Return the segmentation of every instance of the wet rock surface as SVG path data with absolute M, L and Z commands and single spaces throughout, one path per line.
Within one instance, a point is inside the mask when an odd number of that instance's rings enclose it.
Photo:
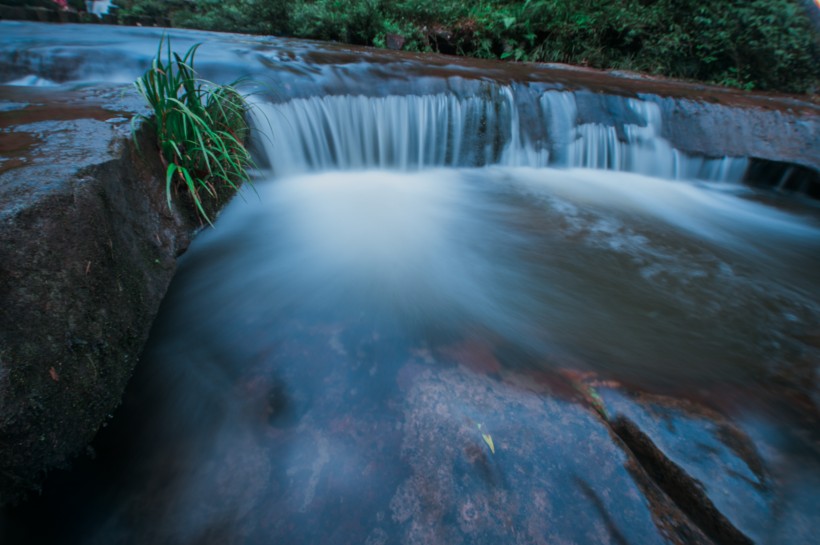
M 809 504 L 817 499 L 808 500 L 807 490 L 816 485 L 817 444 L 803 438 L 797 442 L 786 437 L 795 430 L 774 428 L 772 420 L 743 418 L 738 422 L 703 404 L 680 397 L 647 394 L 589 376 L 579 379 L 577 374 L 571 374 L 571 381 L 591 406 L 595 407 L 657 487 L 715 543 L 808 543 L 813 539 L 807 529 L 816 526 L 820 520 Z M 800 450 L 808 483 L 804 486 L 794 487 L 794 468 L 784 470 L 782 455 L 792 449 Z M 724 392 L 728 399 L 735 396 L 730 392 Z
M 401 523 L 401 541 L 407 543 L 464 543 L 501 541 L 511 543 L 624 543 L 640 538 L 643 543 L 661 543 L 666 541 L 654 520 L 654 513 L 628 470 L 629 458 L 612 440 L 605 425 L 587 408 L 502 381 L 476 375 L 462 367 L 439 372 L 420 368 L 408 394 L 402 457 L 411 467 L 414 474 L 399 486 L 391 502 L 395 521 Z M 495 453 L 482 442 L 484 431 L 493 438 Z
M 771 485 L 759 456 L 750 440 L 731 424 L 719 416 L 696 405 L 689 405 L 671 399 L 642 397 L 633 400 L 616 391 L 604 390 L 600 394 L 614 430 L 666 493 L 718 543 L 749 543 L 762 541 L 774 520 Z
M 660 105 L 663 117 L 663 135 L 681 150 L 708 156 L 723 155 L 751 157 L 770 160 L 791 162 L 808 167 L 816 173 L 820 170 L 820 108 L 815 108 L 811 115 L 801 116 L 796 109 L 788 106 L 772 111 L 759 108 L 747 108 L 710 102 L 707 92 L 700 100 L 688 98 L 658 97 L 652 99 Z
M 578 543 L 802 543 L 813 522 L 814 491 L 790 497 L 791 506 L 778 503 L 784 489 L 749 436 L 724 415 L 697 403 L 664 396 L 631 393 L 615 383 L 575 371 L 555 373 L 510 371 L 482 339 L 466 339 L 437 346 L 418 346 L 353 325 L 279 321 L 273 339 L 258 339 L 236 349 L 250 356 L 239 373 L 216 359 L 191 358 L 192 365 L 171 369 L 155 358 L 169 348 L 148 347 L 149 367 L 141 367 L 126 399 L 117 439 L 107 432 L 97 444 L 99 460 L 57 487 L 75 490 L 78 482 L 95 484 L 94 496 L 108 498 L 106 503 L 49 504 L 49 496 L 14 513 L 23 527 L 27 518 L 48 516 L 54 524 L 47 530 L 7 526 L 6 537 L 50 543 L 274 543 Z M 126 449 L 122 466 L 104 467 L 112 448 Z
M 161 167 L 148 131 L 140 129 L 141 155 L 130 140 L 130 115 L 142 111 L 133 94 L 121 89 L 66 92 L 33 91 L 2 87 L 0 91 L 0 148 L 5 152 L 0 167 L 0 394 L 0 504 L 20 498 L 21 494 L 37 485 L 45 470 L 63 465 L 86 446 L 117 405 L 148 334 L 148 330 L 175 269 L 176 257 L 186 248 L 197 225 L 188 214 L 166 207 Z

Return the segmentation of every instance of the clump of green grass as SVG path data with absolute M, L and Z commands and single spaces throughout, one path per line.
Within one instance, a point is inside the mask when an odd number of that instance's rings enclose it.
M 211 220 L 203 205 L 203 196 L 218 197 L 218 188 L 228 186 L 236 190 L 243 181 L 249 181 L 249 170 L 252 166 L 252 159 L 245 145 L 249 129 L 245 116 L 248 106 L 246 99 L 233 85 L 218 85 L 198 78 L 193 66 L 196 52 L 200 44 L 193 45 L 182 57 L 171 50 L 170 39 L 162 38 L 150 69 L 134 83 L 138 90 L 150 105 L 153 111 L 161 157 L 166 167 L 166 194 L 170 208 L 172 196 L 180 187 L 190 195 L 199 214 L 210 224 Z

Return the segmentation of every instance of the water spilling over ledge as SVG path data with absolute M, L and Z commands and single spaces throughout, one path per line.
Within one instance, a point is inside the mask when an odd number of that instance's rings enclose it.
M 334 169 L 349 170 L 372 168 L 414 170 L 423 168 L 502 165 L 506 166 L 591 168 L 639 173 L 666 178 L 741 182 L 749 160 L 735 157 L 710 158 L 691 156 L 674 148 L 661 135 L 661 114 L 657 103 L 635 99 L 623 99 L 627 122 L 611 125 L 592 122 L 580 124 L 575 94 L 568 91 L 548 91 L 538 96 L 528 92 L 520 99 L 509 86 L 491 87 L 482 96 L 462 97 L 447 94 L 374 97 L 342 95 L 294 99 L 280 103 L 258 103 L 254 111 L 268 161 L 277 175 Z
M 790 175 L 784 187 L 820 195 L 820 132 L 817 128 L 818 106 L 791 97 L 753 94 L 692 84 L 612 76 L 593 71 L 513 63 L 486 62 L 436 55 L 420 58 L 414 54 L 274 38 L 173 30 L 169 35 L 180 50 L 202 41 L 199 67 L 204 78 L 222 81 L 245 77 L 261 103 L 277 104 L 293 100 L 292 108 L 325 110 L 326 122 L 337 123 L 330 102 L 381 98 L 392 102 L 425 102 L 408 106 L 405 120 L 400 112 L 389 112 L 387 119 L 415 124 L 422 108 L 428 108 L 427 116 L 466 115 L 465 122 L 485 120 L 493 126 L 460 142 L 453 142 L 448 157 L 435 157 L 420 148 L 407 160 L 461 165 L 498 163 L 602 166 L 647 173 L 662 170 L 665 177 L 712 177 L 724 167 L 733 178 L 744 160 L 766 161 L 766 172 L 784 176 L 791 164 L 802 170 Z M 34 85 L 73 86 L 106 83 L 131 83 L 149 64 L 163 29 L 95 27 L 93 38 L 79 25 L 48 26 L 3 21 L 7 38 L 0 47 L 0 81 Z M 416 127 L 428 136 L 455 138 L 466 129 L 456 125 L 457 129 L 434 126 Z M 402 160 L 385 140 L 376 160 L 389 163 Z M 377 113 L 379 101 L 374 100 L 356 110 L 367 118 Z M 464 155 L 458 147 L 481 137 L 480 148 Z M 765 185 L 769 176 L 747 169 L 750 181 Z M 440 140 L 425 140 L 425 146 L 435 145 L 441 154 Z M 499 155 L 505 145 L 513 148 L 507 156 Z M 335 146 L 346 133 L 337 132 Z M 652 159 L 648 152 L 653 149 L 660 155 Z M 568 149 L 572 141 L 580 139 L 579 145 Z M 54 40 L 61 44 L 60 48 L 49 47 Z M 521 157 L 519 150 L 534 154 Z M 447 123 L 444 117 L 433 123 Z
M 204 75 L 219 81 L 247 74 L 262 82 L 254 98 L 260 168 L 254 190 L 227 205 L 215 230 L 202 233 L 182 259 L 122 406 L 94 446 L 99 456 L 51 479 L 41 500 L 0 515 L 0 541 L 108 544 L 122 537 L 136 543 L 625 543 L 770 543 L 807 541 L 820 523 L 816 510 L 820 460 L 816 446 L 818 345 L 820 225 L 816 204 L 740 184 L 753 172 L 787 188 L 800 170 L 817 171 L 817 107 L 792 99 L 707 91 L 571 71 L 398 54 L 283 40 L 173 31 L 179 48 L 201 39 Z M 97 86 L 136 77 L 154 52 L 159 33 L 149 29 L 100 29 L 100 37 L 81 36 L 75 28 L 0 24 L 10 37 L 0 50 L 8 108 L 1 128 L 52 142 L 60 131 L 26 120 L 50 92 L 76 96 L 65 103 L 115 99 Z M 0 174 L 4 189 L 60 159 L 48 154 Z M 48 364 L 41 372 L 47 394 L 66 390 L 72 373 L 49 374 Z M 101 349 L 70 337 L 72 354 Z M 100 125 L 110 121 L 106 113 L 91 108 Z M 112 211 L 111 229 L 127 235 Z M 150 235 L 137 250 L 156 248 Z

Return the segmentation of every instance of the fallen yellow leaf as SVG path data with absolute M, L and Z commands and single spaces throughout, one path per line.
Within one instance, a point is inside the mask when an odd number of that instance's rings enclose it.
M 494 444 L 492 438 L 489 434 L 482 434 L 482 437 L 489 447 L 492 453 L 494 454 L 495 450 L 494 449 Z

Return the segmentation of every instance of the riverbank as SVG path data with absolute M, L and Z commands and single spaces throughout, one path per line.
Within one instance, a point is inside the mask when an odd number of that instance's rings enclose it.
M 186 250 L 194 233 L 202 227 L 190 201 L 168 209 L 163 174 L 152 131 L 138 123 L 135 141 L 131 137 L 131 117 L 146 110 L 134 92 L 116 88 L 72 91 L 0 86 L 0 148 L 4 152 L 0 166 L 0 307 L 4 308 L 0 320 L 0 504 L 16 500 L 39 484 L 47 470 L 65 466 L 87 446 L 118 405 L 176 267 L 176 258 Z
M 184 28 L 313 39 L 415 52 L 435 52 L 476 58 L 534 62 L 561 63 L 599 69 L 627 71 L 698 81 L 749 90 L 765 90 L 815 95 L 820 87 L 820 69 L 815 59 L 820 58 L 820 9 L 810 0 L 731 1 L 718 3 L 704 0 L 638 2 L 634 1 L 614 3 L 598 0 L 583 2 L 484 0 L 454 1 L 404 0 L 392 3 L 381 0 L 358 0 L 341 4 L 330 0 L 248 2 L 236 0 L 193 4 L 181 1 L 123 0 L 113 12 L 102 17 L 30 8 L 0 8 L 0 18 L 50 22 L 84 22 Z

